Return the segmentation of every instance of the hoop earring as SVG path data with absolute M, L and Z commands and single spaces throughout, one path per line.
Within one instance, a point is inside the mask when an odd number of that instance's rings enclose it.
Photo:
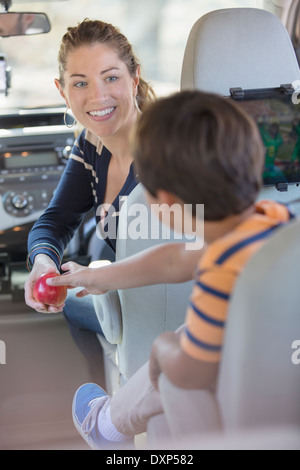
M 67 107 L 64 113 L 64 118 L 63 116 L 64 123 L 67 128 L 71 128 L 76 125 L 76 120 L 74 117 L 73 120 L 72 124 L 68 124 L 67 121 L 68 112 L 70 108 Z

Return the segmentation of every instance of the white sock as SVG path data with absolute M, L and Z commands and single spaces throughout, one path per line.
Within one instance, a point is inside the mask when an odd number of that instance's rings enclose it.
M 128 436 L 118 431 L 113 424 L 111 420 L 110 408 L 109 399 L 106 404 L 105 404 L 100 411 L 98 415 L 98 420 L 97 422 L 99 431 L 104 438 L 108 440 L 118 442 L 122 442 L 130 439 Z

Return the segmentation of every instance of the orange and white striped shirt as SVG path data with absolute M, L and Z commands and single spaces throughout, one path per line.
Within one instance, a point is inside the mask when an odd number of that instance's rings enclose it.
M 261 201 L 256 204 L 256 212 L 227 235 L 209 245 L 199 262 L 197 275 L 186 316 L 186 327 L 181 337 L 181 346 L 186 353 L 194 358 L 207 362 L 219 362 L 220 360 L 229 300 L 236 280 L 247 262 L 277 228 L 290 219 L 291 215 L 286 207 L 272 201 Z

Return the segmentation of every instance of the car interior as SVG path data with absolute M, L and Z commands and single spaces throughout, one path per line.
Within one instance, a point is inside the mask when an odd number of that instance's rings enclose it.
M 24 283 L 28 275 L 27 256 L 27 237 L 32 226 L 48 205 L 63 172 L 78 130 L 64 125 L 65 106 L 58 95 L 52 102 L 58 44 L 66 27 L 88 17 L 101 18 L 99 2 L 92 0 L 85 9 L 79 0 L 46 0 L 38 2 L 0 1 L 0 175 L 0 450 L 90 450 L 73 426 L 71 409 L 74 391 L 82 384 L 90 381 L 89 367 L 75 344 L 62 314 L 40 314 L 28 307 L 24 301 Z M 158 96 L 163 96 L 178 90 L 197 89 L 216 93 L 236 101 L 252 114 L 258 125 L 267 106 L 275 114 L 287 144 L 285 150 L 279 155 L 275 174 L 264 173 L 264 184 L 258 199 L 272 199 L 289 205 L 298 217 L 300 173 L 298 161 L 290 164 L 293 141 L 290 137 L 293 122 L 300 114 L 296 103 L 300 92 L 300 0 L 206 1 L 188 0 L 190 8 L 185 19 L 186 0 L 155 0 L 152 5 L 153 12 L 143 11 L 139 0 L 116 1 L 103 8 L 103 17 L 123 29 L 139 51 Z M 176 404 L 168 402 L 168 387 L 160 389 L 165 406 L 165 413 L 150 419 L 146 434 L 135 436 L 136 449 L 300 449 L 300 443 L 300 368 L 291 361 L 293 340 L 300 340 L 300 322 L 297 307 L 300 301 L 297 279 L 300 227 L 297 218 L 290 225 L 272 237 L 247 265 L 237 283 L 231 301 L 216 395 L 205 391 L 199 392 L 190 406 L 199 414 L 199 429 L 184 428 L 176 419 Z M 183 322 L 193 282 L 166 284 L 112 291 L 93 297 L 93 304 L 104 335 L 97 335 L 103 351 L 102 387 L 110 394 L 115 393 L 149 357 L 153 340 L 164 331 L 176 330 Z M 159 238 L 146 237 L 135 240 L 124 236 L 131 219 L 130 207 L 145 202 L 143 185 L 139 183 L 122 206 L 119 220 L 116 261 L 156 245 L 176 241 L 175 233 L 167 237 L 161 228 Z M 114 262 L 96 231 L 92 214 L 88 214 L 65 251 L 64 258 L 86 265 L 100 261 Z M 8 29 L 8 19 L 20 14 L 25 18 L 34 11 L 34 19 L 27 30 Z M 32 59 L 34 72 L 27 60 L 38 43 L 45 50 L 38 49 Z M 141 223 L 150 228 L 150 208 Z M 23 60 L 16 54 L 19 47 L 24 47 Z M 151 70 L 153 53 L 157 54 L 157 62 Z M 42 99 L 36 87 L 38 82 L 42 84 Z M 181 33 L 175 37 L 181 20 L 183 25 Z M 43 68 L 47 75 L 47 82 L 42 74 Z

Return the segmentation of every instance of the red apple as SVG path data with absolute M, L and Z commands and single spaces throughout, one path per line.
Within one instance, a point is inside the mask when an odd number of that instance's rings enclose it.
M 51 286 L 46 283 L 46 280 L 49 278 L 59 276 L 59 273 L 46 273 L 39 278 L 36 282 L 33 289 L 33 296 L 37 302 L 40 302 L 46 305 L 59 306 L 63 304 L 66 298 L 67 294 L 67 286 Z

